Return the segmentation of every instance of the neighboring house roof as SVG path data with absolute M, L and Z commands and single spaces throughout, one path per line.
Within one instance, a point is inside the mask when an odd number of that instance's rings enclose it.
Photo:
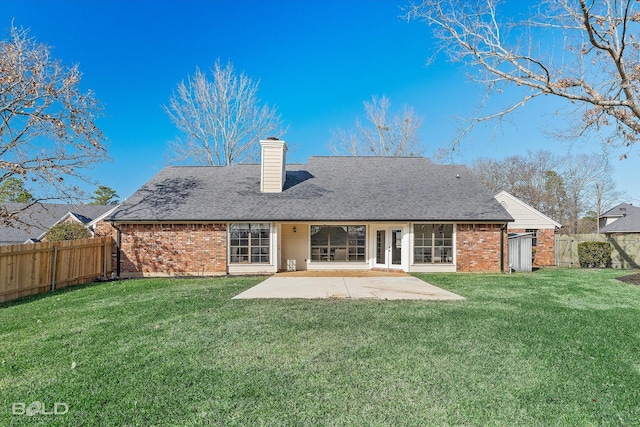
M 509 228 L 540 229 L 548 229 L 561 228 L 562 225 L 506 191 L 502 191 L 494 196 L 510 214 L 514 218 L 514 222 L 509 224 Z
M 98 216 L 93 218 L 90 222 L 85 225 L 90 228 L 94 228 L 98 222 L 103 221 L 103 220 L 111 215 L 111 213 L 120 207 L 120 204 L 116 205 L 111 205 L 109 210 L 106 211 Z
M 102 215 L 109 211 L 113 210 L 116 206 L 102 205 L 45 204 L 37 203 L 31 206 L 24 203 L 4 203 L 3 205 L 10 212 L 19 212 L 17 215 L 20 221 L 15 223 L 11 226 L 6 226 L 0 225 L 0 244 L 20 244 L 29 241 L 37 241 L 43 238 L 47 231 L 54 225 L 71 217 L 74 220 L 86 225 L 90 223 L 92 219 Z
M 619 218 L 600 229 L 600 233 L 640 233 L 640 208 L 626 203 L 621 203 L 621 204 L 601 215 L 601 218 Z
M 223 167 L 166 167 L 129 198 L 107 219 L 124 222 L 149 221 L 426 221 L 512 221 L 512 217 L 494 198 L 487 188 L 480 184 L 467 167 L 452 165 L 434 165 L 429 159 L 410 157 L 311 157 L 306 165 L 287 165 L 286 179 L 282 193 L 261 193 L 260 188 L 261 165 L 242 164 Z
M 606 212 L 600 215 L 600 218 L 614 218 L 616 217 L 621 218 L 625 216 L 631 212 L 640 212 L 640 207 L 637 207 L 630 204 L 624 203 L 620 203 L 620 204 Z

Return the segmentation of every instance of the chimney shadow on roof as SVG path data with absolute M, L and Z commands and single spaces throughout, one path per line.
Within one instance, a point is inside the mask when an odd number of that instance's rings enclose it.
M 283 186 L 283 191 L 284 191 L 297 185 L 314 177 L 312 174 L 307 171 L 302 170 L 300 171 L 286 171 L 286 177 L 285 182 Z

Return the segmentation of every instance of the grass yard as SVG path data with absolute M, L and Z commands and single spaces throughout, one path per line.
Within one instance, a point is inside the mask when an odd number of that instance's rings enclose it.
M 0 425 L 92 426 L 309 425 L 345 425 L 636 426 L 640 424 L 640 287 L 614 280 L 627 272 L 608 270 L 549 270 L 526 274 L 500 275 L 445 274 L 419 275 L 423 279 L 468 298 L 462 302 L 346 300 L 231 300 L 232 296 L 259 282 L 262 278 L 150 279 L 96 284 L 0 305 Z M 23 415 L 33 402 L 44 402 L 46 412 L 67 412 L 58 414 Z

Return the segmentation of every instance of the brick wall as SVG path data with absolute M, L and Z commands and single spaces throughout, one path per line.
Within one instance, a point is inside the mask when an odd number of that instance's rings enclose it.
M 139 276 L 202 275 L 226 274 L 227 237 L 225 224 L 121 224 L 121 273 L 122 277 Z
M 113 242 L 111 253 L 111 261 L 113 274 L 115 274 L 117 267 L 116 260 L 117 262 L 117 247 L 116 243 L 117 235 L 116 228 L 112 227 L 110 223 L 104 221 L 100 221 L 95 224 L 93 231 L 96 238 L 103 237 L 111 237 Z
M 533 266 L 541 267 L 548 266 L 555 266 L 555 229 L 537 229 L 537 246 L 532 248 L 536 251 L 533 260 Z M 526 229 L 509 229 L 509 233 L 525 233 Z
M 104 221 L 100 221 L 95 224 L 93 231 L 94 233 L 94 237 L 104 237 L 111 236 L 115 242 L 116 238 L 116 228 L 112 227 L 110 223 Z
M 121 273 L 122 277 L 141 276 L 200 275 L 226 274 L 227 234 L 225 224 L 121 224 Z M 501 224 L 458 224 L 456 231 L 456 255 L 458 272 L 500 272 L 500 250 Z M 506 233 L 504 233 L 505 266 L 507 248 Z M 553 250 L 550 258 L 553 262 Z
M 456 230 L 456 255 L 457 263 L 456 268 L 458 272 L 500 272 L 500 258 L 501 248 L 500 241 L 502 224 L 458 224 Z M 506 233 L 504 233 L 504 251 L 506 256 L 507 249 L 506 238 Z

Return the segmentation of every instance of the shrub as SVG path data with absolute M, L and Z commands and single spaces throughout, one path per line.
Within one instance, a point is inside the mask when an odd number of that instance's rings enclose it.
M 82 239 L 91 238 L 91 232 L 85 227 L 83 225 L 76 222 L 63 222 L 52 227 L 46 235 L 45 239 L 48 241 L 58 241 Z
M 583 268 L 606 267 L 610 267 L 612 260 L 611 256 L 612 250 L 611 244 L 607 242 L 583 242 L 578 244 L 578 254 L 580 266 Z

